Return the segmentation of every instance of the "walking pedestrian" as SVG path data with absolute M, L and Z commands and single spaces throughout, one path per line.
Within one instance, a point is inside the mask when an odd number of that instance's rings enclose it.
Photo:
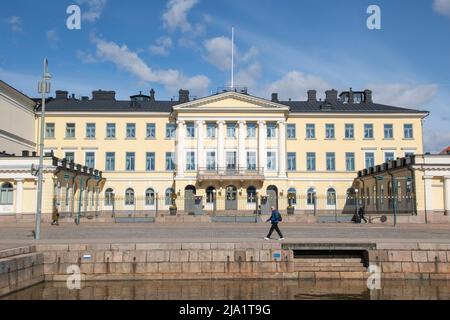
M 364 215 L 365 215 L 365 211 L 364 206 L 361 206 L 358 213 L 360 218 L 360 221 L 364 220 L 366 224 L 367 222 L 368 224 L 368 222 Z
M 59 212 L 57 206 L 55 205 L 53 210 L 52 217 L 52 221 L 51 225 L 54 225 L 59 226 Z
M 269 241 L 274 230 L 275 231 L 278 233 L 278 234 L 280 238 L 277 240 L 284 240 L 284 238 L 278 226 L 278 223 L 282 221 L 282 217 L 279 211 L 277 210 L 273 207 L 271 207 L 271 217 L 265 222 L 269 222 L 270 221 L 272 225 L 268 235 L 264 239 Z

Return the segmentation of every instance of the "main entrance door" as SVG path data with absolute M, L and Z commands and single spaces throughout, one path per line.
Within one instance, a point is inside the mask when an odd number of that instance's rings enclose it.
M 273 206 L 274 208 L 278 209 L 278 190 L 276 186 L 269 186 L 267 189 L 267 193 L 269 205 L 269 208 Z
M 195 212 L 195 201 L 196 189 L 195 187 L 190 185 L 185 188 L 185 195 L 184 193 L 185 199 L 184 203 L 185 205 L 185 212 L 189 214 L 189 213 L 192 214 Z
M 228 210 L 237 210 L 237 188 L 234 186 L 228 186 L 226 189 L 225 209 Z

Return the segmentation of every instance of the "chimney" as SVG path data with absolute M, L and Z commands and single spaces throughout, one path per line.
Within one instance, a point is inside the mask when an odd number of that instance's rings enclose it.
M 93 91 L 92 94 L 93 100 L 115 100 L 115 96 L 116 92 L 114 91 L 105 91 L 99 90 L 97 91 Z
M 272 96 L 271 101 L 274 102 L 279 102 L 278 97 L 278 93 L 272 93 Z
M 350 87 L 348 96 L 349 100 L 348 103 L 354 103 L 354 94 L 352 90 L 352 87 L 351 89 Z
M 151 101 L 155 101 L 155 90 L 152 88 L 150 91 L 150 99 Z
M 58 100 L 67 100 L 68 98 L 68 91 L 57 90 L 56 92 L 56 96 L 55 99 Z
M 336 103 L 337 101 L 337 94 L 338 92 L 334 89 L 330 90 L 325 91 L 326 96 L 325 101 L 329 103 Z
M 317 91 L 315 90 L 308 90 L 307 94 L 308 96 L 308 102 L 316 102 L 317 100 Z
M 37 152 L 35 151 L 33 151 L 32 154 L 33 157 L 36 157 L 37 156 Z
M 364 92 L 364 102 L 367 103 L 372 103 L 373 101 L 372 95 L 372 91 L 367 89 Z
M 186 90 L 180 89 L 179 94 L 179 101 L 180 103 L 184 103 L 189 102 L 189 90 Z
M 25 150 L 23 150 L 22 153 L 22 157 L 29 157 L 29 151 Z

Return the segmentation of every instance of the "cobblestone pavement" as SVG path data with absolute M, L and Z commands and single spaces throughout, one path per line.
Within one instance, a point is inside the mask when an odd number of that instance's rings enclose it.
M 64 223 L 59 226 L 50 226 L 43 223 L 40 243 L 121 243 L 134 242 L 138 243 L 153 242 L 239 242 L 262 241 L 270 226 L 269 224 L 135 224 L 83 224 L 79 226 Z M 429 242 L 450 243 L 450 225 L 401 225 L 396 227 L 385 225 L 326 224 L 322 225 L 280 224 L 281 229 L 286 239 L 285 242 L 423 242 Z M 1 223 L 0 228 L 0 249 L 21 245 L 36 243 L 33 238 L 34 223 L 11 224 Z M 277 238 L 276 233 L 272 237 Z

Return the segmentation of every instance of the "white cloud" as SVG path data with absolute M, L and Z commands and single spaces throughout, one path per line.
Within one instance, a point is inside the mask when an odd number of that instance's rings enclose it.
M 327 90 L 329 90 L 331 87 L 326 81 L 317 76 L 313 75 L 308 75 L 298 71 L 290 71 L 280 79 L 268 85 L 264 91 L 266 93 L 278 93 L 280 100 L 287 100 L 290 98 L 294 100 L 306 100 L 307 96 L 307 91 L 311 89 L 316 90 L 319 95 Z
M 207 93 L 210 81 L 206 76 L 201 75 L 190 77 L 175 69 L 161 70 L 154 70 L 150 67 L 139 57 L 137 53 L 132 51 L 125 45 L 120 46 L 113 42 L 109 42 L 95 37 L 93 39 L 96 45 L 96 55 L 98 59 L 114 63 L 118 68 L 132 74 L 141 80 L 147 82 L 152 82 L 164 85 L 167 88 L 172 91 L 175 91 L 181 88 L 189 89 L 194 95 L 204 95 Z
M 46 37 L 49 44 L 52 48 L 56 48 L 58 45 L 60 39 L 58 34 L 56 30 L 55 29 L 51 29 L 46 32 Z
M 440 14 L 449 16 L 450 18 L 450 0 L 434 0 L 433 3 L 433 7 L 434 11 Z
M 222 71 L 231 69 L 231 57 L 232 53 L 231 51 L 232 43 L 231 39 L 227 37 L 222 36 L 209 39 L 204 41 L 203 45 L 205 50 L 203 57 L 206 61 L 213 65 Z M 235 44 L 235 62 L 236 64 L 249 62 L 252 58 L 254 58 L 258 55 L 259 51 L 256 47 L 252 46 L 247 52 L 241 53 L 237 46 Z
M 424 133 L 424 144 L 425 152 L 438 153 L 448 146 L 450 146 L 450 132 L 446 130 L 444 131 L 437 131 L 428 129 Z
M 372 89 L 373 91 L 374 102 L 384 104 L 401 107 L 422 108 L 433 99 L 437 92 L 438 88 L 436 84 L 419 85 L 415 86 L 406 84 L 370 84 L 365 87 Z
M 157 39 L 155 45 L 151 45 L 149 49 L 152 54 L 156 55 L 167 56 L 169 55 L 169 49 L 172 47 L 173 43 L 172 39 L 170 37 L 164 36 L 166 37 L 161 37 Z
M 170 0 L 167 5 L 166 11 L 163 14 L 162 19 L 164 23 L 164 27 L 170 31 L 174 31 L 179 28 L 182 32 L 187 32 L 192 30 L 192 26 L 187 17 L 188 12 L 198 3 L 198 0 Z
M 77 0 L 77 3 L 81 5 L 86 5 L 87 9 L 87 10 L 82 9 L 81 11 L 82 15 L 82 19 L 89 22 L 93 22 L 100 18 L 103 11 L 107 3 L 107 0 Z
M 16 16 L 11 16 L 11 17 L 4 19 L 4 22 L 9 25 L 12 31 L 17 32 L 22 31 L 22 22 L 20 17 Z
M 256 63 L 251 64 L 249 67 L 239 70 L 235 76 L 235 85 L 238 86 L 244 86 L 250 88 L 250 90 L 257 87 L 257 80 L 261 77 L 262 69 L 260 64 L 256 62 Z
M 98 62 L 98 59 L 93 55 L 89 52 L 78 49 L 76 53 L 77 58 L 83 63 L 86 64 L 90 64 Z

